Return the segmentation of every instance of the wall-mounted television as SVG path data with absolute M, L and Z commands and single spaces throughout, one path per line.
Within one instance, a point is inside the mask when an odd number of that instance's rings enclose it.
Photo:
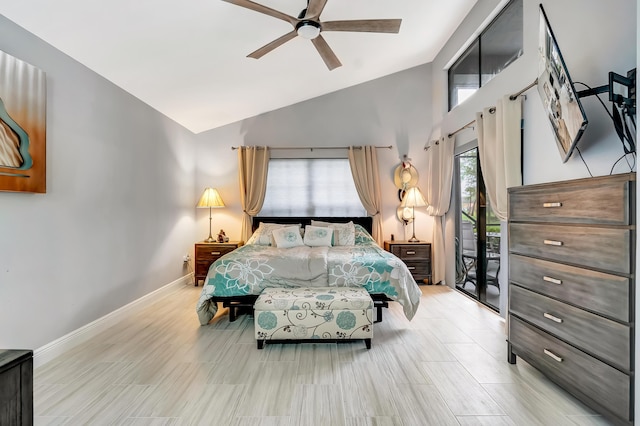
M 588 121 L 556 40 L 542 5 L 540 5 L 539 71 L 537 88 L 542 100 L 544 108 L 554 133 L 557 145 L 564 163 L 568 160 L 587 126 Z

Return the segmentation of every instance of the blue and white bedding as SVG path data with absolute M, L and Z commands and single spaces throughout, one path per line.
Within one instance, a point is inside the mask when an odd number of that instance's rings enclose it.
M 308 246 L 304 245 L 288 248 L 279 248 L 269 245 L 247 244 L 223 256 L 212 264 L 207 276 L 196 308 L 201 325 L 206 325 L 217 312 L 217 304 L 211 297 L 230 297 L 260 294 L 266 287 L 363 287 L 371 294 L 383 294 L 402 305 L 406 317 L 411 320 L 418 308 L 421 292 L 406 265 L 394 255 L 380 248 L 366 231 L 356 224 L 355 245 L 321 246 Z

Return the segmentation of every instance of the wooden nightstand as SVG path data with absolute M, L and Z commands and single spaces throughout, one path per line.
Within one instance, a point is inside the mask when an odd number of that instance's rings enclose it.
M 431 244 L 424 242 L 392 241 L 384 241 L 384 249 L 392 253 L 402 260 L 407 266 L 415 280 L 419 284 L 431 284 Z
M 244 244 L 242 241 L 232 241 L 224 243 L 214 243 L 200 242 L 195 244 L 195 286 L 198 286 L 200 280 L 205 280 L 210 266 L 213 262 L 222 256 L 233 251 Z

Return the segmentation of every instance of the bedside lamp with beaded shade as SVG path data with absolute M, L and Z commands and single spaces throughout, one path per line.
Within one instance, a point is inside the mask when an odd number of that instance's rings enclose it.
M 415 235 L 415 213 L 414 211 L 415 207 L 424 207 L 428 206 L 427 202 L 418 187 L 410 187 L 406 192 L 402 200 L 401 207 L 409 207 L 412 209 L 413 223 L 413 233 L 412 238 L 407 241 L 411 242 L 419 242 Z
M 203 241 L 211 243 L 217 241 L 212 237 L 211 228 L 212 215 L 211 208 L 220 208 L 225 207 L 225 205 L 217 190 L 208 186 L 203 193 L 196 207 L 199 208 L 209 208 L 209 237 Z

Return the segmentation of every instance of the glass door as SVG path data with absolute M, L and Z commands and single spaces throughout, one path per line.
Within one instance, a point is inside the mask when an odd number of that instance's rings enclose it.
M 456 288 L 495 310 L 499 310 L 499 288 L 498 275 L 500 268 L 500 226 L 499 221 L 492 212 L 485 190 L 477 147 L 456 156 L 454 165 L 455 193 L 457 200 L 456 221 L 456 254 L 457 258 L 456 271 Z

